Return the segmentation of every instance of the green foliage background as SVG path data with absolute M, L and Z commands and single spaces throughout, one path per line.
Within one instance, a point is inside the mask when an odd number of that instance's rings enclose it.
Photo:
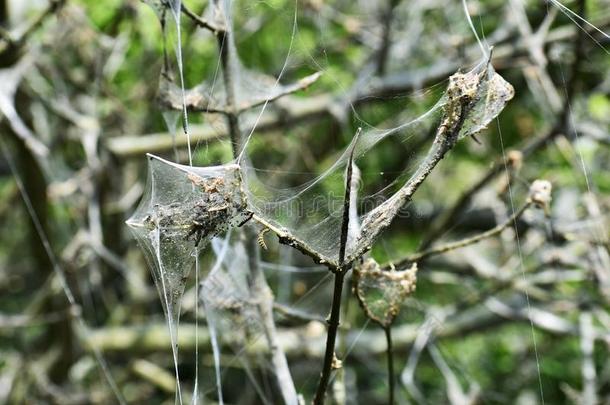
M 168 132 L 155 98 L 162 65 L 163 44 L 159 22 L 151 8 L 136 1 L 108 0 L 104 1 L 72 0 L 34 32 L 17 54 L 37 50 L 40 75 L 50 89 L 32 79 L 21 85 L 16 100 L 17 109 L 31 126 L 42 108 L 47 113 L 38 119 L 48 121 L 47 142 L 53 177 L 41 180 L 22 146 L 3 119 L 1 130 L 17 163 L 17 173 L 31 189 L 51 245 L 83 305 L 85 318 L 93 330 L 162 323 L 162 311 L 145 264 L 123 222 L 134 208 L 134 201 L 121 209 L 119 202 L 136 183 L 145 181 L 144 156 L 118 157 L 108 148 L 110 138 Z M 505 191 L 503 175 L 489 185 L 465 216 L 444 234 L 443 240 L 455 240 L 496 225 L 490 202 L 520 205 L 532 180 L 543 177 L 553 183 L 555 199 L 563 202 L 553 210 L 552 221 L 575 217 L 576 240 L 547 240 L 538 251 L 527 247 L 537 241 L 522 233 L 523 255 L 504 249 L 502 237 L 478 247 L 478 254 L 489 267 L 511 275 L 521 268 L 530 273 L 580 271 L 581 279 L 544 283 L 534 288 L 531 301 L 577 326 L 582 311 L 606 314 L 610 307 L 595 270 L 594 245 L 584 243 L 594 225 L 606 224 L 601 246 L 608 251 L 607 214 L 610 203 L 610 97 L 609 40 L 592 31 L 600 46 L 585 37 L 574 97 L 569 100 L 572 122 L 596 129 L 575 134 L 564 127 L 564 142 L 554 141 L 527 158 L 512 184 L 512 196 Z M 62 292 L 22 202 L 14 177 L 3 163 L 0 196 L 0 375 L 14 376 L 7 400 L 15 404 L 67 400 L 111 404 L 112 397 L 99 375 L 84 338 L 74 332 Z M 326 93 L 339 100 L 354 84 L 365 65 L 375 59 L 375 50 L 362 39 L 377 34 L 379 15 L 362 8 L 362 2 L 273 0 L 234 2 L 237 51 L 246 67 L 269 74 L 278 75 L 292 41 L 291 60 L 283 79 L 286 83 L 322 69 L 325 74 L 309 89 L 292 96 L 301 100 Z M 481 403 L 539 403 L 539 374 L 546 403 L 570 403 L 583 388 L 579 329 L 566 334 L 535 328 L 540 372 L 537 368 L 530 323 L 526 321 L 513 322 L 500 316 L 435 342 L 464 388 L 478 383 Z M 518 49 L 508 56 L 499 56 L 495 67 L 515 88 L 516 95 L 494 124 L 479 136 L 481 144 L 468 140 L 459 144 L 419 191 L 407 217 L 399 218 L 371 253 L 380 264 L 396 260 L 416 250 L 432 221 L 444 212 L 507 151 L 518 148 L 553 128 L 557 119 L 538 102 L 524 75 L 533 64 L 518 33 L 513 33 L 499 44 Z M 272 164 L 284 161 L 287 150 L 301 150 L 301 169 L 312 174 L 325 172 L 362 123 L 388 128 L 430 109 L 447 84 L 446 76 L 422 84 L 422 88 L 375 96 L 376 100 L 356 100 L 342 122 L 331 114 L 269 131 L 255 131 L 250 150 L 253 158 Z M 456 306 L 466 311 L 484 308 L 483 301 L 490 296 L 502 299 L 519 290 L 516 282 L 505 285 L 501 278 L 486 277 L 459 254 L 433 261 L 421 269 L 416 292 L 399 317 L 399 326 L 421 323 L 429 309 Z M 53 112 L 51 101 L 65 96 L 77 111 L 95 100 L 95 119 L 101 131 L 97 152 L 102 162 L 99 184 L 104 243 L 122 262 L 126 273 L 120 275 L 84 244 L 72 255 L 69 248 L 79 231 L 87 227 L 88 196 L 77 178 L 88 163 L 82 144 L 82 130 Z M 408 60 L 395 59 L 387 74 L 428 69 L 475 43 L 459 4 L 432 4 L 421 13 L 422 35 Z M 172 403 L 173 396 L 133 371 L 133 361 L 142 357 L 172 373 L 169 351 L 150 350 L 134 344 L 133 351 L 106 353 L 113 374 L 129 403 Z M 356 379 L 357 392 L 347 395 L 353 403 L 384 403 L 387 391 L 384 356 L 358 353 L 346 360 L 346 379 Z M 191 87 L 215 75 L 218 58 L 216 44 L 183 16 L 183 48 L 186 84 Z M 559 94 L 563 98 L 575 59 L 574 42 L 578 31 L 565 15 L 559 13 L 550 28 L 572 32 L 564 39 L 544 46 L 549 60 L 547 70 Z M 363 173 L 401 172 L 415 144 L 389 141 L 359 164 Z M 428 403 L 447 403 L 445 378 L 425 351 L 415 374 L 418 384 Z M 609 320 L 600 315 L 594 325 L 605 334 L 596 342 L 594 356 L 600 401 L 610 400 L 610 369 L 608 359 Z M 472 14 L 478 32 L 489 36 L 506 21 L 505 1 L 472 1 Z M 320 366 L 320 360 L 303 355 L 293 359 L 295 377 L 306 398 L 311 398 Z M 231 161 L 230 142 L 222 140 L 199 144 L 194 150 L 195 165 L 211 165 Z M 257 403 L 250 389 L 239 392 L 247 379 L 241 369 L 231 367 L 224 378 L 225 400 L 231 403 Z M 268 279 L 276 295 L 298 299 L 302 285 L 310 286 L 318 280 L 311 276 L 294 277 L 287 286 L 274 272 Z M 587 1 L 587 17 L 608 33 L 610 4 L 603 0 Z M 124 46 L 116 72 L 109 78 L 96 71 L 111 53 L 103 41 Z M 412 21 L 406 18 L 414 3 L 405 1 L 396 10 L 395 41 L 403 40 Z M 343 321 L 358 331 L 366 322 L 354 299 L 350 299 Z M 530 24 L 537 28 L 551 7 L 528 1 L 526 7 Z M 588 191 L 597 197 L 602 217 L 591 217 L 584 196 Z M 397 346 L 396 369 L 404 368 L 411 346 Z M 17 327 L 2 325 L 3 316 L 27 316 L 26 324 Z M 192 125 L 214 124 L 220 118 L 191 113 Z M 182 351 L 186 384 L 193 367 L 193 352 Z M 379 189 L 389 182 L 383 176 L 366 178 L 365 188 Z M 321 314 L 330 297 L 325 287 L 319 290 Z M 275 243 L 264 259 L 270 261 L 279 259 Z M 47 379 L 63 394 L 58 396 L 44 389 Z M 399 383 L 399 400 L 412 399 L 403 385 Z M 1 53 L 2 67 L 11 66 L 10 52 Z M 192 303 L 184 315 L 184 323 L 193 323 Z M 185 1 L 195 11 L 204 9 L 201 1 Z M 448 36 L 458 45 L 442 53 Z M 34 19 L 41 9 L 34 6 L 24 19 Z M 205 373 L 211 386 L 213 380 L 209 357 Z M 342 190 L 341 178 L 325 190 Z M 293 328 L 293 321 L 279 320 L 280 327 Z M 207 254 L 201 267 L 210 266 L 214 258 Z M 568 264 L 547 258 L 569 256 Z M 538 221 L 539 236 L 549 222 Z M 466 57 L 459 65 L 466 67 L 475 61 Z M 179 160 L 186 161 L 185 149 L 178 150 Z M 380 14 L 385 2 L 370 8 Z M 8 21 L 3 26 L 15 27 L 19 21 Z M 565 4 L 575 10 L 575 1 Z M 163 155 L 174 158 L 170 149 Z

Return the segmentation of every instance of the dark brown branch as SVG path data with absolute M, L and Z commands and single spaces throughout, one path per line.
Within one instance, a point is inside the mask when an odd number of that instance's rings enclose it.
M 344 277 L 347 271 L 337 271 L 335 274 L 333 297 L 330 317 L 328 321 L 328 327 L 323 369 L 313 402 L 314 405 L 319 405 L 324 403 L 324 399 L 330 376 L 332 369 L 333 361 L 335 358 L 335 343 L 337 331 L 339 327 L 340 310 Z
M 388 372 L 389 395 L 388 404 L 390 405 L 394 405 L 395 378 L 394 373 L 393 354 L 392 331 L 392 327 L 387 325 L 384 329 L 386 340 L 386 349 Z
M 382 23 L 383 29 L 381 46 L 378 52 L 377 67 L 377 74 L 381 76 L 385 73 L 386 69 L 391 42 L 391 32 L 394 10 L 401 0 L 389 0 L 387 7 L 383 12 L 382 17 Z
M 202 28 L 206 29 L 210 31 L 215 35 L 222 35 L 226 32 L 226 28 L 222 25 L 218 25 L 207 20 L 199 16 L 193 12 L 183 3 L 181 5 L 181 11 L 188 17 L 198 26 Z

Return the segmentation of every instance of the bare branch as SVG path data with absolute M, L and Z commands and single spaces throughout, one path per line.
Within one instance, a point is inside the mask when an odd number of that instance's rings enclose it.
M 209 21 L 199 16 L 193 12 L 183 3 L 181 3 L 181 11 L 188 17 L 198 26 L 202 28 L 206 29 L 210 31 L 215 35 L 223 35 L 226 31 L 226 26 L 222 25 Z
M 489 230 L 484 232 L 462 240 L 446 244 L 420 252 L 411 255 L 393 264 L 398 268 L 402 268 L 414 262 L 418 262 L 431 256 L 441 254 L 477 243 L 483 240 L 499 234 L 505 229 L 513 224 L 525 211 L 532 204 L 531 200 L 524 204 L 516 211 L 504 222 Z

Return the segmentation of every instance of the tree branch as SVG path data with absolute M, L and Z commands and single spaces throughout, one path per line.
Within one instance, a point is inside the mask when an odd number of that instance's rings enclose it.
M 526 303 L 512 299 L 501 301 L 490 298 L 480 305 L 451 315 L 435 326 L 434 336 L 439 339 L 462 338 L 473 333 L 479 333 L 505 324 L 511 320 L 529 324 Z M 91 329 L 81 336 L 85 343 L 85 347 L 94 347 L 105 352 L 161 352 L 171 350 L 170 339 L 166 323 L 151 323 L 139 325 L 120 326 Z M 294 359 L 299 357 L 320 358 L 324 355 L 324 340 L 323 331 L 313 335 L 311 330 L 306 326 L 293 328 L 278 328 L 278 342 L 281 349 Z M 346 345 L 355 347 L 352 353 L 364 355 L 382 355 L 386 352 L 387 344 L 385 333 L 378 329 L 362 332 L 358 330 L 349 331 L 346 337 Z M 566 319 L 555 316 L 546 310 L 532 306 L 534 326 L 556 336 L 579 336 L 579 326 Z M 183 351 L 194 350 L 196 343 L 202 351 L 210 351 L 210 336 L 207 328 L 199 326 L 199 341 L 195 340 L 195 325 L 182 322 L 178 328 L 178 344 Z M 404 353 L 415 340 L 421 329 L 421 323 L 411 323 L 393 327 L 393 344 L 396 352 Z M 252 354 L 269 352 L 268 345 L 260 340 L 246 347 L 245 353 Z M 593 340 L 605 343 L 610 336 L 606 330 L 593 326 Z M 225 344 L 229 344 L 234 337 L 227 335 L 222 337 Z M 518 293 L 512 298 L 523 298 Z
M 394 264 L 398 268 L 402 268 L 414 262 L 418 262 L 431 256 L 441 254 L 468 246 L 499 234 L 505 229 L 510 226 L 523 214 L 525 210 L 534 203 L 531 201 L 527 201 L 504 222 L 489 230 L 479 234 L 455 242 L 449 243 L 433 248 L 410 255 Z
M 266 340 L 270 348 L 272 361 L 278 386 L 285 404 L 290 405 L 297 405 L 298 401 L 297 393 L 290 372 L 285 355 L 278 343 L 277 331 L 273 316 L 273 295 L 266 281 L 260 266 L 260 248 L 257 243 L 256 232 L 252 226 L 246 226 L 243 233 L 246 239 L 245 244 L 248 255 L 251 278 L 251 288 L 255 289 L 260 299 L 257 305 L 257 309 L 261 317 Z M 237 55 L 234 51 L 230 32 L 226 29 L 217 33 L 217 41 L 222 66 L 226 97 L 226 111 L 225 115 L 232 146 L 233 156 L 236 160 L 244 147 L 239 120 L 239 112 L 236 107 L 236 88 L 233 73 L 237 65 Z M 223 16 L 225 23 L 227 18 Z
M 365 91 L 356 92 L 351 102 L 355 104 L 368 104 L 380 101 L 383 95 L 401 94 L 434 83 L 455 71 L 459 66 L 457 62 L 442 61 L 423 70 L 412 70 L 395 73 L 385 76 Z M 268 110 L 261 118 L 256 127 L 259 132 L 294 126 L 306 121 L 315 119 L 319 117 L 332 115 L 337 97 L 332 94 L 321 94 L 304 99 L 287 97 L 278 101 L 282 111 Z M 139 157 L 145 152 L 158 153 L 170 150 L 174 147 L 169 133 L 159 133 L 108 138 L 105 140 L 107 148 L 115 155 L 126 158 Z M 192 141 L 202 140 L 209 141 L 227 137 L 227 129 L 203 125 L 197 130 L 193 127 Z M 494 50 L 496 64 L 502 65 L 503 61 L 512 59 L 525 48 L 520 44 L 497 45 Z M 572 27 L 560 27 L 550 32 L 545 40 L 545 44 L 569 40 L 576 35 L 576 29 Z M 496 163 L 480 181 L 481 185 L 476 185 L 462 195 L 477 193 L 500 173 L 505 164 L 501 161 Z M 527 155 L 539 150 L 558 133 L 549 133 L 532 141 L 521 150 Z M 469 203 L 471 196 L 470 195 L 459 205 L 455 204 L 457 215 L 463 211 Z M 186 146 L 186 137 L 176 137 L 176 146 Z M 608 19 L 592 21 L 598 26 L 605 27 L 608 23 Z M 244 128 L 250 129 L 254 123 L 242 123 Z M 427 248 L 438 236 L 426 244 L 422 244 L 422 249 Z M 590 28 L 584 27 L 590 33 Z
M 181 11 L 188 17 L 198 26 L 202 28 L 206 29 L 210 31 L 215 35 L 220 36 L 218 35 L 223 35 L 226 31 L 226 27 L 223 25 L 219 25 L 215 23 L 209 21 L 199 16 L 193 12 L 183 3 L 181 3 Z

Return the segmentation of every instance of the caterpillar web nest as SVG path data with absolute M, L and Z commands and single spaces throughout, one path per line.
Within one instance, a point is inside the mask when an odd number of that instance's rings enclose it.
M 344 194 L 342 188 L 333 189 L 334 185 L 345 184 L 344 176 L 353 150 L 353 162 L 357 162 L 387 139 L 393 138 L 406 143 L 423 133 L 430 133 L 430 129 L 436 126 L 438 132 L 446 132 L 458 128 L 457 139 L 479 134 L 500 113 L 514 94 L 513 87 L 494 70 L 488 58 L 484 58 L 468 72 L 452 74 L 447 88 L 436 104 L 424 113 L 414 117 L 398 126 L 390 129 L 364 128 L 358 137 L 353 139 L 325 172 L 295 187 L 284 187 L 265 177 L 259 177 L 258 172 L 266 173 L 268 168 L 261 172 L 251 161 L 244 159 L 242 167 L 249 208 L 259 218 L 281 231 L 286 242 L 306 252 L 315 252 L 317 261 L 335 267 L 339 266 L 339 255 Z M 352 239 L 346 250 L 346 263 L 357 259 L 374 244 L 379 234 L 399 212 L 404 204 L 395 185 L 406 184 L 410 176 L 420 175 L 417 170 L 423 156 L 416 154 L 406 157 L 408 168 L 394 178 L 392 186 L 378 192 L 359 188 L 353 206 L 358 206 L 355 217 L 350 223 Z M 370 173 L 362 173 L 358 178 L 364 182 L 370 181 Z M 290 174 L 273 178 L 284 178 L 288 184 L 293 182 Z M 435 143 L 430 147 L 439 147 Z
M 250 218 L 251 214 L 247 209 L 246 197 L 243 191 L 239 166 L 234 164 L 210 167 L 192 167 L 173 163 L 152 155 L 148 155 L 148 180 L 145 194 L 135 212 L 127 222 L 139 243 L 152 270 L 153 277 L 168 321 L 175 356 L 177 356 L 177 328 L 180 311 L 180 305 L 189 273 L 194 266 L 197 254 L 212 238 L 232 227 L 239 226 Z
M 415 262 L 410 269 L 399 271 L 383 271 L 374 259 L 370 258 L 364 261 L 364 263 L 354 268 L 354 292 L 361 306 L 369 318 L 385 328 L 390 326 L 399 313 L 401 305 L 404 301 L 416 288 L 416 278 L 417 266 Z

